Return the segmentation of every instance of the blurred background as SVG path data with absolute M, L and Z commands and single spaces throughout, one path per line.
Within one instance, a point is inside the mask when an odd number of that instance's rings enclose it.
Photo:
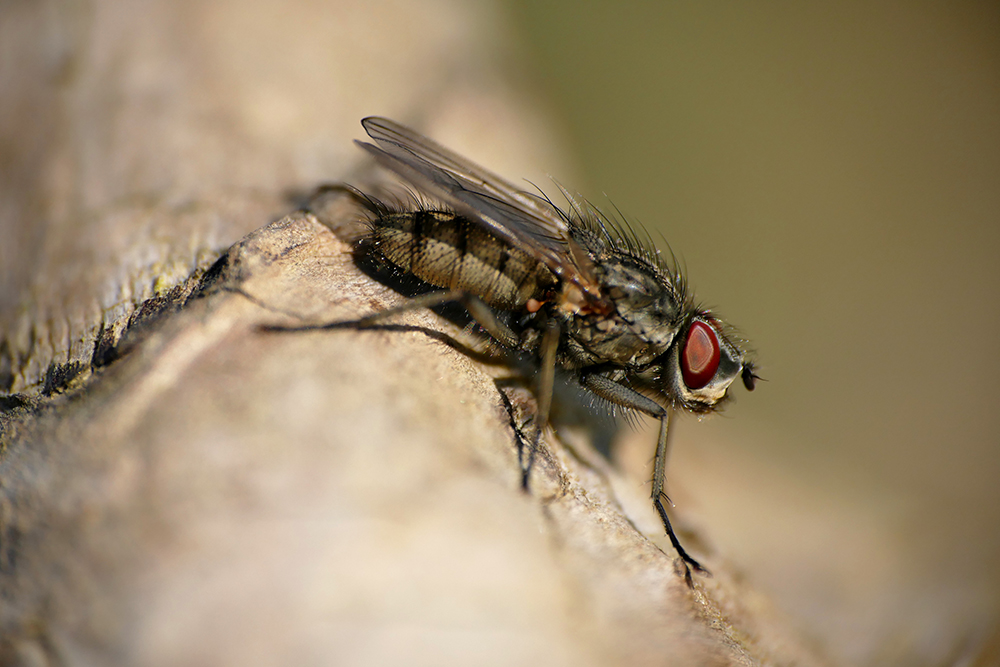
M 103 310 L 67 318 L 64 311 L 81 303 L 72 286 L 106 310 L 120 298 L 122 266 L 175 265 L 182 274 L 288 207 L 278 195 L 251 214 L 216 214 L 221 201 L 248 201 L 248 193 L 301 192 L 361 165 L 359 118 L 378 113 L 402 120 L 513 180 L 523 176 L 545 186 L 546 173 L 662 237 L 682 261 L 696 294 L 753 342 L 764 379 L 752 395 L 741 389 L 723 416 L 678 424 L 668 471 L 671 497 L 714 556 L 733 563 L 827 653 L 846 664 L 957 665 L 969 654 L 1000 654 L 1000 433 L 997 334 L 1000 323 L 1000 8 L 995 2 L 601 2 L 563 0 L 303 2 L 220 0 L 212 2 L 0 2 L 0 219 L 0 334 L 10 321 L 53 327 L 62 342 Z M 651 437 L 625 437 L 617 461 L 648 480 Z M 210 211 L 182 230 L 157 223 L 177 210 Z M 139 298 L 153 290 L 153 278 L 134 281 Z M 112 222 L 136 219 L 132 236 Z
M 680 424 L 669 473 L 675 501 L 698 514 L 717 550 L 740 565 L 791 614 L 852 663 L 949 664 L 993 632 L 1000 595 L 1000 352 L 1000 6 L 993 2 L 681 3 L 607 3 L 546 0 L 508 4 L 528 55 L 530 78 L 561 123 L 584 174 L 577 187 L 600 205 L 605 194 L 629 217 L 664 237 L 683 262 L 698 297 L 740 328 L 758 351 L 763 381 L 751 396 L 741 390 L 724 417 Z

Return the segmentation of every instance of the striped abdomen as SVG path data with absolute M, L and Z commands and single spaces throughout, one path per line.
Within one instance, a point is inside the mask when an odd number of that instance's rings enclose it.
M 439 287 L 465 291 L 476 295 L 492 307 L 505 310 L 522 308 L 530 298 L 544 300 L 543 294 L 557 284 L 556 277 L 547 267 L 524 252 L 495 238 L 476 223 L 455 214 L 435 211 L 415 211 L 389 214 L 372 221 L 372 238 L 374 244 L 389 262 L 426 282 Z

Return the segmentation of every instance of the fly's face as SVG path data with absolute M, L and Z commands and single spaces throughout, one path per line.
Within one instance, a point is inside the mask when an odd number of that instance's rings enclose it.
M 696 413 L 712 412 L 726 397 L 729 387 L 738 377 L 742 377 L 747 389 L 753 389 L 755 378 L 752 364 L 745 360 L 745 355 L 726 336 L 719 321 L 705 314 L 697 313 L 690 320 L 679 336 L 677 344 L 673 345 L 662 361 L 661 391 L 687 410 Z

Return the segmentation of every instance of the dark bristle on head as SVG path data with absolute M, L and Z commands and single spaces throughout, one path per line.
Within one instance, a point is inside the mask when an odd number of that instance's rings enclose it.
M 620 252 L 641 259 L 662 271 L 670 277 L 677 273 L 653 242 L 647 230 L 641 224 L 628 222 L 616 207 L 617 215 L 609 215 L 587 200 L 582 198 L 581 203 L 571 199 L 574 211 L 578 216 L 578 223 L 600 234 L 611 247 Z

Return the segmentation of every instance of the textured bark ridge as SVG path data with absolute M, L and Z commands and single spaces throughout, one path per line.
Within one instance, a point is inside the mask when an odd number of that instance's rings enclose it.
M 708 553 L 706 561 L 716 574 L 687 587 L 637 480 L 625 479 L 591 448 L 586 432 L 564 425 L 547 434 L 535 459 L 528 494 L 519 489 L 524 437 L 531 427 L 533 401 L 514 370 L 482 363 L 455 344 L 470 340 L 460 328 L 426 310 L 402 314 L 384 328 L 281 333 L 261 327 L 339 321 L 399 303 L 402 297 L 357 270 L 350 247 L 330 230 L 348 231 L 356 215 L 347 202 L 327 194 L 317 214 L 295 213 L 251 233 L 183 291 L 192 297 L 113 355 L 76 389 L 40 400 L 32 413 L 8 418 L 0 477 L 0 586 L 5 602 L 0 619 L 5 659 L 136 664 L 284 664 L 309 661 L 440 664 L 822 664 L 771 610 Z

